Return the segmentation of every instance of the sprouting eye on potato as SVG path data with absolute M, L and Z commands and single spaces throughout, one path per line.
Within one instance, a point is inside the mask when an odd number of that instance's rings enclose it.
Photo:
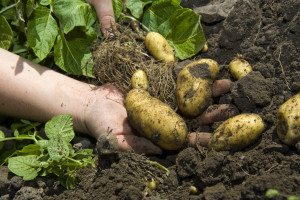
M 298 93 L 290 99 L 288 100 L 280 106 L 277 112 L 277 119 L 276 123 L 277 127 L 277 134 L 280 140 L 285 144 L 289 146 L 293 146 L 300 141 L 300 93 Z
M 140 134 L 149 139 L 156 144 L 162 148 L 168 150 L 175 150 L 180 149 L 183 145 L 185 141 L 187 134 L 187 127 L 185 121 L 174 111 L 168 105 L 153 97 L 146 91 L 142 89 L 132 89 L 127 95 L 125 100 L 125 104 L 128 115 L 128 120 L 132 127 L 136 129 Z
M 182 69 L 178 75 L 177 80 L 176 95 L 178 106 L 180 110 L 185 116 L 194 117 L 200 115 L 208 106 L 212 104 L 213 99 L 212 98 L 212 86 L 213 82 L 217 76 L 219 71 L 219 67 L 217 62 L 211 59 L 200 59 L 189 64 Z
M 148 50 L 156 59 L 161 61 L 164 62 L 174 62 L 175 58 L 175 56 L 173 50 L 165 38 L 160 34 L 156 32 L 149 32 L 146 36 L 145 41 L 145 45 Z
M 138 88 L 146 90 L 149 88 L 149 85 L 146 73 L 142 70 L 137 70 L 132 76 L 131 80 L 131 84 L 133 89 Z
M 255 143 L 260 136 L 264 129 L 264 124 L 262 119 L 259 115 L 255 114 L 240 114 L 228 119 L 221 124 L 214 132 L 213 136 L 210 138 L 208 146 L 210 150 L 219 151 L 233 151 L 233 152 L 241 150 Z
M 229 66 L 230 72 L 232 75 L 236 80 L 240 80 L 241 78 L 245 76 L 252 71 L 252 68 L 250 64 L 245 60 L 240 56 L 242 55 L 238 55 L 230 62 Z

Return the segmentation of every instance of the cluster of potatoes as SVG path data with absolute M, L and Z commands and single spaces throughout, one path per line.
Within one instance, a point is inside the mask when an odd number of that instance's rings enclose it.
M 131 125 L 141 134 L 149 139 L 162 148 L 168 150 L 176 150 L 182 148 L 187 138 L 188 132 L 187 126 L 183 118 L 172 109 L 168 105 L 153 97 L 147 91 L 148 87 L 148 82 L 146 74 L 141 70 L 137 70 L 132 77 L 132 89 L 126 96 L 125 103 L 128 114 L 128 119 Z M 198 117 L 212 102 L 212 85 L 217 76 L 219 71 L 219 67 L 217 62 L 211 59 L 201 59 L 189 64 L 182 69 L 178 75 L 177 82 L 176 96 L 179 110 L 185 117 Z M 239 114 L 223 122 L 215 131 L 209 142 L 209 149 L 217 151 L 225 151 L 223 150 L 237 151 L 249 146 L 255 142 L 264 130 L 264 123 L 260 116 L 256 114 Z M 277 116 L 277 132 L 281 141 L 288 145 L 295 145 L 300 139 L 300 93 L 284 103 L 279 109 Z M 146 47 L 154 57 L 163 62 L 174 62 L 175 58 L 173 51 L 164 37 L 158 33 L 151 32 L 146 35 L 145 43 Z M 252 69 L 249 63 L 238 56 L 229 65 L 230 72 L 234 78 L 238 80 L 247 75 Z

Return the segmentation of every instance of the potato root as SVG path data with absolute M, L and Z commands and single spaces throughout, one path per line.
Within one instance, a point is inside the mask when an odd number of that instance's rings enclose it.
M 255 143 L 263 131 L 264 129 L 264 125 L 263 121 L 259 115 L 255 114 L 240 114 L 228 119 L 221 124 L 215 131 L 209 142 L 209 149 L 217 151 L 233 151 L 233 152 L 241 150 Z
M 146 73 L 142 70 L 137 70 L 132 76 L 131 80 L 131 84 L 133 89 L 138 88 L 146 90 L 149 88 L 149 85 Z
M 298 93 L 290 99 L 288 100 L 280 106 L 277 112 L 277 123 L 276 121 L 277 129 L 277 134 L 280 140 L 285 144 L 289 146 L 293 146 L 300 141 L 300 93 Z
M 200 115 L 208 106 L 212 104 L 212 87 L 213 81 L 216 77 L 219 71 L 219 67 L 217 62 L 211 59 L 201 59 L 196 61 L 189 64 L 182 69 L 178 75 L 177 80 L 176 96 L 179 109 L 183 114 L 187 116 L 194 117 Z
M 175 58 L 173 50 L 165 38 L 160 34 L 156 32 L 149 32 L 146 36 L 145 41 L 145 45 L 147 49 L 156 59 L 161 61 L 164 62 L 174 62 Z
M 252 71 L 252 68 L 250 64 L 245 60 L 240 56 L 242 55 L 239 55 L 233 59 L 230 63 L 229 66 L 230 72 L 232 75 L 236 80 L 240 80 L 241 78 L 245 76 L 250 72 Z
M 132 89 L 127 95 L 125 101 L 126 108 L 128 115 L 128 120 L 132 127 L 136 129 L 140 134 L 149 139 L 156 144 L 162 148 L 168 150 L 175 150 L 180 149 L 183 145 L 185 141 L 187 134 L 187 126 L 184 120 L 174 111 L 166 104 L 157 99 L 153 97 L 146 91 L 142 89 Z

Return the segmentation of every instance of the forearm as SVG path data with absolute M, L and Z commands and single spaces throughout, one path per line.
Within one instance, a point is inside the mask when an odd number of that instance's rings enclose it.
M 79 131 L 83 132 L 87 132 L 81 118 L 85 114 L 83 114 L 85 106 L 87 106 L 89 92 L 92 86 L 78 81 L 63 75 L 52 70 L 41 66 L 0 48 L 0 113 L 11 116 L 40 121 L 45 122 L 55 115 L 62 114 L 72 114 L 74 122 L 74 128 Z

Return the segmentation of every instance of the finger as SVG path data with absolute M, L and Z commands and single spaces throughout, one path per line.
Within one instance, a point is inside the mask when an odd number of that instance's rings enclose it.
M 108 31 L 112 29 L 112 28 L 115 29 L 115 18 L 112 5 L 112 1 L 110 0 L 94 0 L 93 3 L 93 5 L 96 11 L 99 21 L 101 25 L 101 29 L 105 37 L 108 37 L 111 32 L 112 31 Z
M 228 79 L 221 79 L 223 80 L 218 80 L 214 81 L 213 86 L 213 91 L 212 89 L 213 96 L 215 96 L 216 97 L 226 93 L 230 91 L 231 84 L 232 82 Z
M 214 123 L 214 122 L 223 121 L 236 115 L 240 113 L 239 112 L 237 108 L 235 106 L 227 104 L 222 104 L 218 105 L 212 105 L 207 108 L 200 116 L 192 120 L 192 128 L 196 128 L 202 125 L 206 125 Z
M 212 135 L 211 133 L 205 132 L 193 132 L 188 135 L 188 145 L 191 147 L 197 147 L 197 145 L 203 146 L 204 147 L 208 147 L 209 141 Z
M 155 145 L 149 140 L 145 138 L 136 136 L 134 135 L 117 135 L 118 143 L 120 152 L 121 151 L 127 151 L 132 150 L 136 153 L 141 154 L 148 154 L 146 155 L 153 154 L 162 154 L 162 149 Z

